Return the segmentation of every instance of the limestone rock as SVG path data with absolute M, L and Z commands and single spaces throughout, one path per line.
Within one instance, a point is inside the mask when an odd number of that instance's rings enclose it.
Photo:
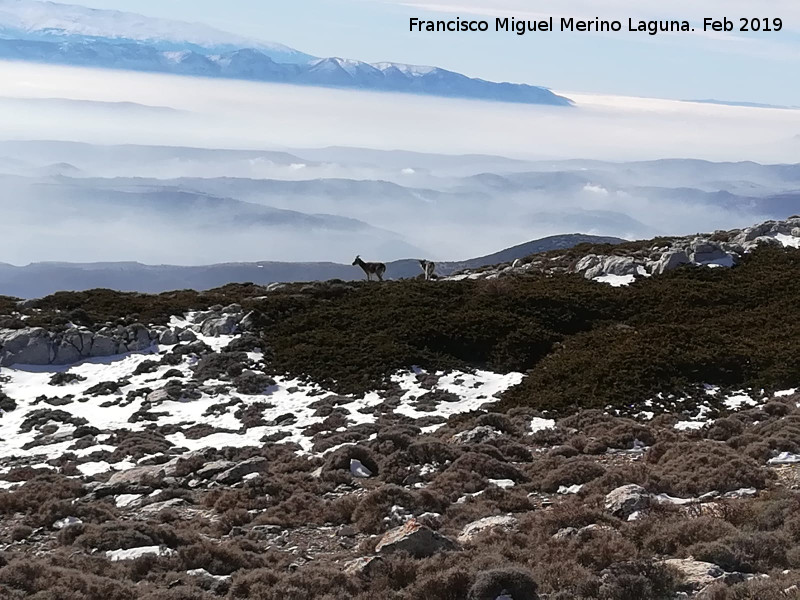
M 236 315 L 226 314 L 218 317 L 212 317 L 204 321 L 201 326 L 201 333 L 207 336 L 216 337 L 233 334 L 236 330 L 241 317 Z
M 396 552 L 405 552 L 417 558 L 427 557 L 441 551 L 453 550 L 458 547 L 453 541 L 423 525 L 416 520 L 412 518 L 403 525 L 387 532 L 377 544 L 376 549 L 377 554 L 390 554 Z
M 494 516 L 486 517 L 468 524 L 464 527 L 457 539 L 459 543 L 465 544 L 470 542 L 481 533 L 486 530 L 500 527 L 506 529 L 515 529 L 518 524 L 518 520 L 509 514 L 504 516 Z
M 236 465 L 232 461 L 222 460 L 218 460 L 206 464 L 195 473 L 196 476 L 203 479 L 209 479 L 222 472 L 234 467 Z
M 214 479 L 220 483 L 229 485 L 240 482 L 245 476 L 253 473 L 257 473 L 265 471 L 269 461 L 263 457 L 254 457 L 241 462 L 230 468 L 218 474 Z
M 493 440 L 502 436 L 501 432 L 490 426 L 479 426 L 469 430 L 463 431 L 456 434 L 451 438 L 451 441 L 460 444 L 475 444 L 482 443 Z
M 696 591 L 706 587 L 725 575 L 724 571 L 715 564 L 695 560 L 691 558 L 685 559 L 668 559 L 664 561 L 664 564 L 676 570 L 682 577 L 685 585 Z
M 629 484 L 615 489 L 608 493 L 605 498 L 605 508 L 612 514 L 621 518 L 627 518 L 634 513 L 646 509 L 650 504 L 650 495 L 641 486 L 634 484 Z

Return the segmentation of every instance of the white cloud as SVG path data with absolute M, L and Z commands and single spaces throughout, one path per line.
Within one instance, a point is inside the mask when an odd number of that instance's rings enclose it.
M 0 110 L 0 139 L 60 139 L 102 143 L 132 143 L 182 145 L 218 148 L 259 148 L 349 146 L 451 153 L 480 153 L 537 158 L 593 158 L 625 160 L 686 156 L 716 160 L 753 160 L 761 162 L 791 162 L 797 158 L 800 111 L 762 109 L 696 104 L 675 101 L 565 93 L 576 101 L 575 109 L 521 105 L 244 82 L 0 62 L 3 97 L 63 98 L 109 102 L 127 102 L 178 109 L 181 113 L 140 111 L 120 116 L 111 111 L 95 111 L 76 101 L 54 109 L 17 102 L 11 110 Z

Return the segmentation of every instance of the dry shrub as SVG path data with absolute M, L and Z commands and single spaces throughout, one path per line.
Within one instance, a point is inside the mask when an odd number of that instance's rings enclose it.
M 657 600 L 674 597 L 678 582 L 676 575 L 673 571 L 661 564 L 645 561 L 634 561 L 615 564 L 604 571 L 598 597 L 602 600 Z
M 263 554 L 257 546 L 249 547 L 247 540 L 241 540 L 236 543 L 226 541 L 220 542 L 215 542 L 203 540 L 194 544 L 180 548 L 178 554 L 185 570 L 204 569 L 213 575 L 229 575 L 242 569 L 254 569 L 265 566 Z
M 173 548 L 189 542 L 186 532 L 178 532 L 169 526 L 160 526 L 139 522 L 109 522 L 98 525 L 86 524 L 66 528 L 62 541 L 67 542 L 70 538 L 74 538 L 73 545 L 80 546 L 88 550 L 96 549 L 102 551 L 134 548 L 143 546 L 164 545 Z
M 753 533 L 740 533 L 722 538 L 713 542 L 702 542 L 691 546 L 688 550 L 696 559 L 716 564 L 728 571 L 751 572 L 764 572 L 774 568 L 781 569 L 788 567 L 787 552 L 793 545 L 790 539 L 785 534 L 776 532 L 757 532 Z
M 420 575 L 416 581 L 407 588 L 403 598 L 423 598 L 433 600 L 463 600 L 468 592 L 471 581 L 471 574 L 462 567 L 453 567 L 446 570 L 429 572 Z
M 468 600 L 494 600 L 505 592 L 515 600 L 538 600 L 537 586 L 531 574 L 525 570 L 514 568 L 503 568 L 479 573 L 469 592 Z
M 737 533 L 736 527 L 722 519 L 709 516 L 701 516 L 694 518 L 688 518 L 677 513 L 672 515 L 662 514 L 654 518 L 644 520 L 634 524 L 634 536 L 645 550 L 654 554 L 680 556 L 686 554 L 687 548 L 695 544 L 705 542 L 712 542 Z
M 608 515 L 602 506 L 603 496 L 592 496 L 585 498 L 571 497 L 564 500 L 544 511 L 537 511 L 523 516 L 520 520 L 520 529 L 539 538 L 546 540 L 563 528 L 572 527 L 577 529 L 594 524 L 609 524 L 615 527 L 620 521 Z
M 487 451 L 496 455 L 493 457 L 485 454 L 470 451 L 463 454 L 453 462 L 448 468 L 448 470 L 464 471 L 476 473 L 490 479 L 510 479 L 518 483 L 526 481 L 527 477 L 518 469 L 514 466 L 503 461 L 501 453 L 495 448 L 490 447 L 486 447 Z
M 360 461 L 375 477 L 379 474 L 380 470 L 378 463 L 370 449 L 364 446 L 356 445 L 348 445 L 339 448 L 327 456 L 323 468 L 323 472 L 341 470 L 349 472 L 352 459 Z
M 44 600 L 96 600 L 100 598 L 104 600 L 134 600 L 138 595 L 133 587 L 109 577 L 103 577 L 75 569 L 56 567 L 47 562 L 34 559 L 30 557 L 25 557 L 13 561 L 0 569 L 0 586 L 5 586 L 19 598 L 40 598 Z
M 553 464 L 553 459 L 541 459 L 538 463 L 547 461 L 547 465 L 533 466 L 544 476 L 538 480 L 534 479 L 540 490 L 547 492 L 557 492 L 560 487 L 585 484 L 605 475 L 606 470 L 602 465 L 590 459 L 582 457 L 554 461 L 559 466 L 554 466 L 548 469 L 547 467 Z
M 272 568 L 268 569 L 261 568 L 241 574 L 234 578 L 231 585 L 230 594 L 231 599 L 245 598 L 249 600 L 300 600 L 317 599 L 346 600 L 353 597 L 359 590 L 358 583 L 345 575 L 340 568 L 319 565 L 292 573 L 281 573 Z
M 0 492 L 0 514 L 9 515 L 16 513 L 21 513 L 25 515 L 27 524 L 34 527 L 50 526 L 53 521 L 64 516 L 63 512 L 69 509 L 70 502 L 82 494 L 81 485 L 78 481 L 69 479 L 63 476 L 54 474 L 38 476 L 32 480 L 13 490 Z
M 625 538 L 619 531 L 604 527 L 597 527 L 583 532 L 578 536 L 571 539 L 569 543 L 570 549 L 569 554 L 573 556 L 578 563 L 593 570 L 605 569 L 615 564 L 623 562 L 636 555 L 636 547 L 633 542 Z
M 353 521 L 361 532 L 375 534 L 383 532 L 389 528 L 384 520 L 392 506 L 400 506 L 411 511 L 416 506 L 417 500 L 414 494 L 398 486 L 389 484 L 371 492 L 362 498 L 352 516 Z
M 738 453 L 725 444 L 702 440 L 703 441 L 657 444 L 647 454 L 647 461 L 653 465 L 650 474 L 649 487 L 671 494 L 681 496 L 698 496 L 712 491 L 725 492 L 751 487 L 758 489 L 765 489 L 771 473 L 752 459 Z
M 413 443 L 408 446 L 406 453 L 410 460 L 411 464 L 422 465 L 424 464 L 435 463 L 443 464 L 456 459 L 460 452 L 455 448 L 445 443 L 435 440 L 423 440 Z
M 743 433 L 745 428 L 744 424 L 740 419 L 733 417 L 727 417 L 715 420 L 706 433 L 706 435 L 709 439 L 717 441 L 726 441 Z

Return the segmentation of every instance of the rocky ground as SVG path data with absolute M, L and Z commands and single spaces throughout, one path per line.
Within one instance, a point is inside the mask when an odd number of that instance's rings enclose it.
M 738 263 L 742 257 L 760 245 L 771 245 L 796 248 L 800 247 L 800 217 L 794 216 L 782 221 L 768 221 L 748 228 L 673 238 L 659 238 L 650 241 L 626 243 L 615 245 L 582 245 L 570 251 L 559 251 L 542 253 L 510 263 L 471 270 L 465 270 L 446 278 L 452 280 L 495 278 L 532 272 L 552 273 L 579 273 L 589 279 L 616 285 L 628 285 L 638 278 L 659 275 L 685 265 L 716 267 L 730 267 Z
M 255 286 L 153 297 L 107 293 L 67 294 L 24 303 L 3 299 L 0 361 L 0 598 L 48 600 L 372 599 L 497 600 L 783 599 L 800 597 L 800 395 L 792 388 L 746 389 L 710 381 L 694 396 L 655 395 L 601 408 L 550 409 L 536 399 L 511 403 L 507 399 L 531 375 L 511 369 L 492 370 L 483 365 L 441 368 L 414 366 L 413 356 L 363 332 L 331 338 L 323 325 L 342 326 L 344 309 L 337 299 L 356 295 L 356 313 L 372 305 L 378 285 L 351 288 L 336 284 L 263 289 Z M 396 283 L 402 300 L 410 295 L 442 329 L 424 330 L 425 356 L 434 349 L 442 365 L 465 355 L 451 336 L 432 346 L 447 328 L 430 303 L 441 295 L 449 308 L 460 287 Z M 337 363 L 337 378 L 305 377 L 292 369 L 284 348 L 270 334 L 292 325 L 291 349 L 311 366 Z M 408 368 L 391 368 L 381 386 L 364 376 L 348 353 L 362 343 L 373 359 L 391 365 L 397 352 Z M 628 290 L 569 280 L 569 288 L 603 306 Z M 490 343 L 477 333 L 513 313 L 488 312 L 476 331 L 459 324 L 459 344 Z M 790 361 L 778 361 L 779 381 L 800 380 Z M 747 238 L 795 236 L 774 224 Z M 696 241 L 657 242 L 672 249 L 694 243 L 693 259 L 708 251 Z M 620 368 L 645 373 L 656 365 L 630 362 Z M 487 302 L 496 306 L 504 301 L 494 287 Z M 613 379 L 594 381 L 595 390 L 617 385 Z M 361 380 L 361 391 L 341 390 L 345 374 L 350 388 Z M 396 321 L 407 314 L 392 304 Z M 765 255 L 777 267 L 785 258 Z M 521 296 L 542 305 L 553 300 Z M 591 261 L 565 254 L 562 261 Z M 778 367 L 765 359 L 765 374 Z M 750 338 L 744 323 L 737 334 Z M 701 273 L 697 285 L 710 286 Z

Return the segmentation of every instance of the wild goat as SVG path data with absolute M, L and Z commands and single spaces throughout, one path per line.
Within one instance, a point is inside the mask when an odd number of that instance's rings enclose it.
M 431 261 L 425 260 L 419 260 L 420 267 L 421 267 L 424 274 L 424 279 L 427 281 L 431 279 L 434 275 L 435 267 L 435 263 Z
M 380 281 L 383 281 L 383 275 L 386 270 L 386 266 L 384 263 L 376 262 L 364 262 L 358 255 L 352 263 L 353 266 L 359 265 L 366 275 L 369 282 L 371 279 L 371 275 L 375 274 Z

